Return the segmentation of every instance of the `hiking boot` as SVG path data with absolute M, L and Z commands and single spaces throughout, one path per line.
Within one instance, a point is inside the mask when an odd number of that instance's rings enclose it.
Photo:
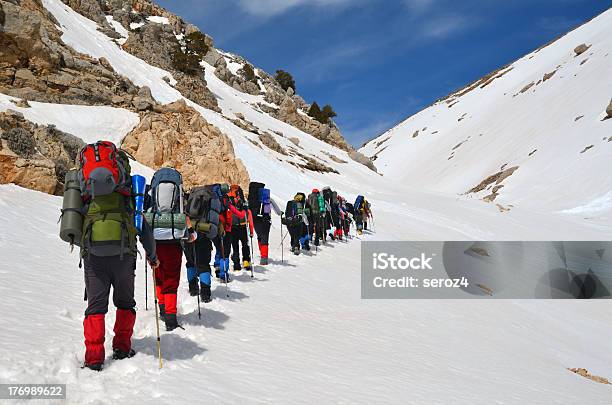
M 198 280 L 199 279 L 195 278 L 190 281 L 189 282 L 189 290 L 190 296 L 197 296 L 199 293 L 199 285 Z
M 87 364 L 86 363 L 80 368 L 87 368 L 91 370 L 100 372 L 103 368 L 103 363 Z
M 260 260 L 260 265 L 263 265 L 264 266 L 269 264 L 268 257 L 261 257 Z
M 166 314 L 165 321 L 166 331 L 172 331 L 177 328 L 179 327 L 176 314 Z
M 233 270 L 236 271 L 240 271 L 242 270 L 242 266 L 241 266 L 240 262 L 234 262 L 233 266 Z
M 202 302 L 207 303 L 211 302 L 212 301 L 211 294 L 211 288 L 208 284 L 200 283 L 200 298 Z
M 251 270 L 251 265 L 250 261 L 246 260 L 244 260 L 243 263 L 243 268 L 246 270 Z
M 159 316 L 161 320 L 164 320 L 165 315 L 165 305 L 163 304 L 159 304 Z
M 311 250 L 310 245 L 308 240 L 307 240 L 304 245 L 303 248 L 304 250 L 309 251 Z
M 296 256 L 300 254 L 300 249 L 299 247 L 295 247 L 291 249 L 293 250 L 292 251 Z
M 129 352 L 124 352 L 118 349 L 113 349 L 113 357 L 112 355 L 113 360 L 121 360 L 127 358 L 131 358 L 135 356 L 136 352 L 132 349 L 129 350 Z

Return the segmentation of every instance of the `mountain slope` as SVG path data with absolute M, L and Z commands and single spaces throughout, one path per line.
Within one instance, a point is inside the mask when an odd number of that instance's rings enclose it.
M 61 198 L 11 185 L 0 185 L 0 252 L 0 291 L 6 308 L 0 320 L 0 379 L 4 382 L 67 382 L 69 403 L 147 402 L 284 403 L 456 403 L 463 404 L 516 403 L 545 404 L 587 402 L 594 404 L 609 403 L 610 389 L 568 372 L 565 367 L 586 367 L 596 375 L 612 376 L 612 359 L 606 338 L 612 334 L 609 312 L 605 302 L 487 301 L 364 301 L 360 299 L 360 242 L 370 240 L 611 239 L 612 225 L 591 222 L 543 208 L 518 206 L 505 213 L 474 199 L 458 199 L 454 194 L 406 187 L 399 177 L 381 176 L 349 158 L 348 153 L 270 116 L 261 107 L 266 97 L 237 90 L 216 76 L 216 68 L 204 61 L 207 87 L 217 98 L 218 110 L 199 105 L 174 87 L 171 74 L 126 53 L 93 22 L 57 0 L 44 0 L 44 4 L 58 21 L 64 42 L 85 54 L 105 58 L 113 69 L 137 85 L 147 84 L 158 104 L 186 98 L 186 102 L 231 139 L 236 156 L 243 161 L 252 179 L 266 182 L 280 205 L 299 191 L 330 185 L 351 200 L 362 192 L 372 201 L 375 216 L 374 231 L 347 243 L 330 243 L 310 255 L 292 256 L 281 252 L 281 224 L 274 216 L 270 247 L 273 263 L 267 267 L 256 266 L 254 280 L 247 274 L 235 275 L 227 298 L 224 284 L 213 283 L 213 302 L 202 306 L 202 321 L 197 318 L 197 301 L 188 295 L 184 278 L 180 286 L 178 311 L 185 329 L 161 334 L 165 365 L 158 371 L 155 355 L 155 323 L 149 282 L 149 311 L 144 311 L 145 264 L 139 259 L 136 271 L 137 320 L 133 340 L 137 356 L 119 363 L 108 358 L 104 373 L 79 369 L 83 359 L 82 316 L 84 310 L 82 274 L 78 266 L 78 255 L 57 237 Z M 20 100 L 0 94 L 0 111 L 13 110 L 35 124 L 52 125 L 89 143 L 103 136 L 119 144 L 140 123 L 144 115 L 128 106 L 54 104 Z M 300 167 L 309 161 L 296 152 L 338 171 L 322 173 Z M 269 134 L 288 155 L 280 154 L 264 144 L 259 132 Z M 150 177 L 154 169 L 133 161 L 133 171 Z M 107 316 L 107 350 L 115 314 L 112 309 Z
M 460 198 L 484 198 L 507 207 L 528 207 L 576 214 L 581 216 L 609 218 L 612 207 L 612 179 L 609 175 L 609 163 L 612 156 L 612 120 L 605 120 L 607 107 L 612 97 L 612 74 L 610 68 L 612 57 L 612 10 L 609 10 L 555 41 L 435 103 L 362 147 L 361 151 L 374 159 L 381 173 L 414 187 L 465 196 Z M 498 174 L 505 179 L 480 185 L 487 177 Z M 589 48 L 579 55 L 573 49 L 584 43 Z

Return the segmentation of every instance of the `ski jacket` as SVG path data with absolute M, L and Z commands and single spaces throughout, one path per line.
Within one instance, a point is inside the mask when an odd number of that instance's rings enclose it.
M 226 233 L 231 233 L 232 225 L 240 225 L 238 224 L 233 224 L 233 215 L 235 215 L 238 219 L 242 219 L 246 217 L 246 212 L 237 209 L 231 202 L 227 202 L 227 210 L 220 214 L 220 221 L 223 225 L 224 229 Z M 252 216 L 250 216 L 249 219 L 250 224 L 252 224 Z M 249 212 L 250 215 L 250 209 Z

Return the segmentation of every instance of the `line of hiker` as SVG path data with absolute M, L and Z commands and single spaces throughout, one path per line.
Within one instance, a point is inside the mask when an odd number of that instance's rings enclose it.
M 273 211 L 289 231 L 292 252 L 297 255 L 301 249 L 310 250 L 310 240 L 317 246 L 328 238 L 341 240 L 349 234 L 352 221 L 356 222 L 357 234 L 367 227 L 367 219 L 372 217 L 369 203 L 360 195 L 353 206 L 327 186 L 320 192 L 315 188 L 308 197 L 298 192 L 282 212 L 263 183 L 251 182 L 247 197 L 239 185 L 217 184 L 199 186 L 185 192 L 181 174 L 174 168 L 162 168 L 156 171 L 149 185 L 143 176 L 132 175 L 128 155 L 111 142 L 100 141 L 83 147 L 78 156 L 78 169 L 67 171 L 61 219 L 60 239 L 81 248 L 79 267 L 84 267 L 86 311 L 83 323 L 86 349 L 84 367 L 98 371 L 102 369 L 105 358 L 105 322 L 111 285 L 113 289 L 113 303 L 117 309 L 112 346 L 114 359 L 119 360 L 135 356 L 131 340 L 136 317 L 134 291 L 138 238 L 145 251 L 145 288 L 148 292 L 147 267 L 151 267 L 155 301 L 158 359 L 162 367 L 159 324 L 161 318 L 168 332 L 180 327 L 177 316 L 177 296 L 184 254 L 190 295 L 198 298 L 198 315 L 201 316 L 200 303 L 211 302 L 212 260 L 216 278 L 226 286 L 231 282 L 230 263 L 234 271 L 248 270 L 253 275 L 253 237 L 256 233 L 261 266 L 269 263 L 269 237 Z M 147 291 L 144 306 L 148 309 Z

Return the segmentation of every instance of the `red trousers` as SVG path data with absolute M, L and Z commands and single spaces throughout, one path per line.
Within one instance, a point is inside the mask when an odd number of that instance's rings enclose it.
M 165 312 L 169 314 L 176 314 L 177 310 L 177 290 L 179 286 L 183 251 L 179 243 L 158 243 L 156 247 L 156 252 L 160 265 L 155 272 L 156 292 L 159 304 L 165 306 Z

